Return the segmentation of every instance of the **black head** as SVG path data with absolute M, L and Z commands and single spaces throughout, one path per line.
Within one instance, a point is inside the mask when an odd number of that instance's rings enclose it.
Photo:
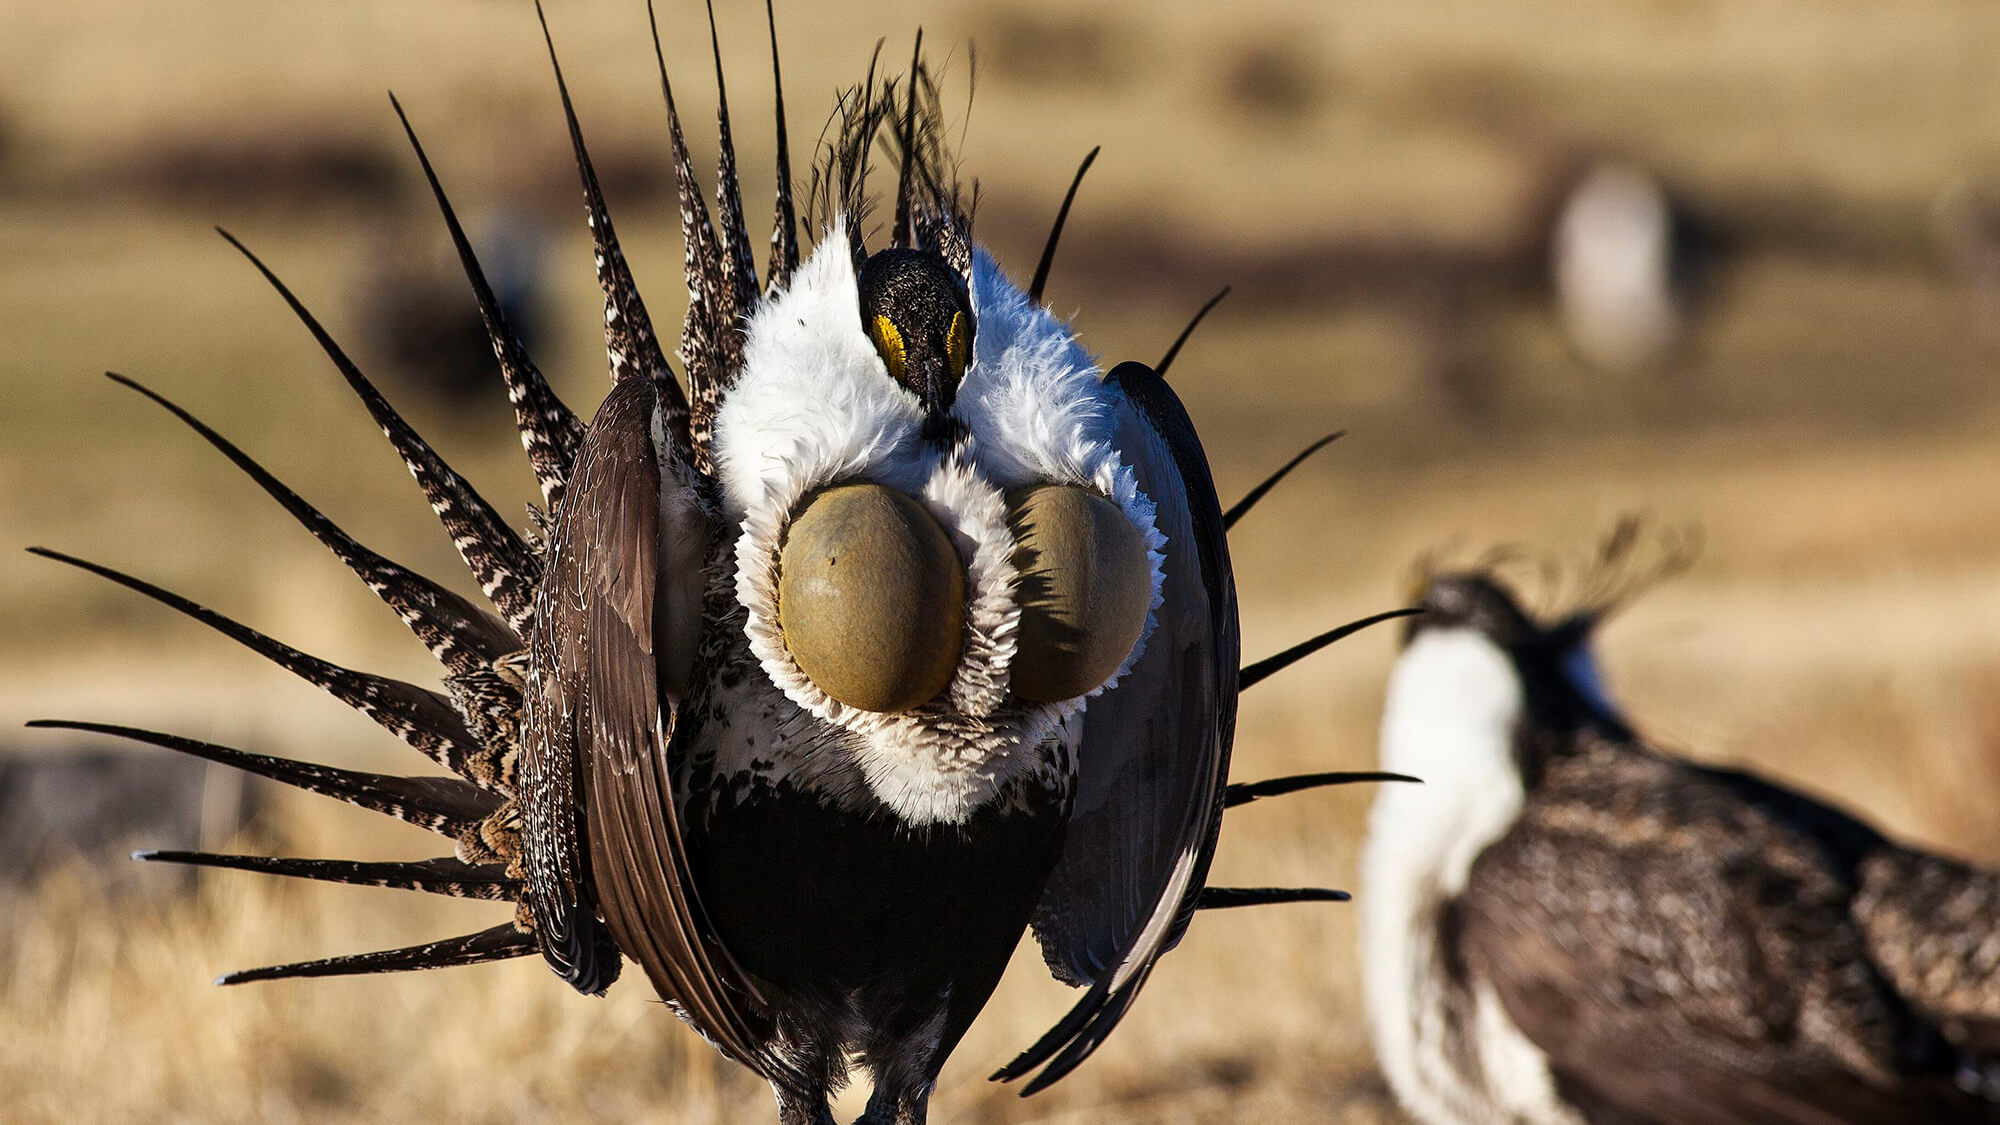
M 964 281 L 937 252 L 893 247 L 875 253 L 864 262 L 858 277 L 860 315 L 864 329 L 888 368 L 888 375 L 917 395 L 926 413 L 924 435 L 936 441 L 952 431 L 949 415 L 972 352 L 975 323 Z
M 1529 721 L 1542 732 L 1560 734 L 1591 726 L 1623 730 L 1624 724 L 1600 684 L 1590 641 L 1602 616 L 1592 612 L 1579 612 L 1545 625 L 1522 608 L 1514 594 L 1488 571 L 1444 573 L 1428 579 L 1421 593 L 1422 614 L 1409 619 L 1404 641 L 1405 647 L 1426 631 L 1460 628 L 1478 632 L 1507 654 L 1522 681 Z

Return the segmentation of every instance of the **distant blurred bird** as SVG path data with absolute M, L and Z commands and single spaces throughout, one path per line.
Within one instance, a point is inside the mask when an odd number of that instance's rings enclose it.
M 240 772 L 204 762 L 122 747 L 0 749 L 0 857 L 0 898 L 74 861 L 86 864 L 96 879 L 91 892 L 158 892 L 188 889 L 193 877 L 173 886 L 155 879 L 136 879 L 121 850 L 135 843 L 172 841 L 184 847 L 217 847 L 243 832 L 260 810 L 260 789 Z M 26 911 L 9 911 L 19 923 Z
M 1747 773 L 1705 767 L 1662 753 L 1636 734 L 1605 693 L 1590 648 L 1596 626 L 1660 567 L 1605 584 L 1575 614 L 1537 621 L 1487 568 L 1431 576 L 1390 681 L 1382 730 L 1382 766 L 1422 777 L 1425 786 L 1384 789 L 1374 809 L 1365 859 L 1362 907 L 1367 1000 L 1380 1061 L 1404 1106 L 1428 1124 L 1609 1122 L 1664 1125 L 2000 1121 L 2000 874 L 1899 846 L 1843 812 Z M 1629 533 L 1607 551 L 1608 572 L 1632 565 Z
M 588 426 L 558 400 L 524 351 L 419 147 L 418 153 L 473 286 L 548 512 L 518 534 L 409 427 L 294 296 L 253 256 L 382 427 L 423 489 L 498 616 L 369 551 L 193 416 L 143 388 L 247 472 L 371 586 L 445 665 L 445 694 L 331 665 L 133 577 L 43 550 L 157 599 L 247 644 L 354 706 L 459 777 L 390 777 L 263 757 L 147 731 L 60 720 L 228 763 L 424 826 L 456 842 L 455 855 L 409 864 L 176 853 L 142 857 L 514 903 L 513 921 L 424 946 L 234 973 L 225 982 L 463 965 L 536 953 L 579 992 L 602 993 L 632 957 L 661 997 L 712 1044 L 771 1082 L 786 1125 L 822 1125 L 856 1055 L 873 1074 L 870 1125 L 921 1123 L 936 1076 L 1031 927 L 1055 976 L 1089 991 L 1056 1027 L 995 1076 L 1038 1090 L 1077 1067 L 1107 1036 L 1199 908 L 1342 896 L 1330 891 L 1207 889 L 1206 878 L 1225 806 L 1349 777 L 1313 775 L 1236 788 L 1226 785 L 1239 690 L 1354 628 L 1347 626 L 1243 670 L 1226 530 L 1277 478 L 1223 512 L 1194 426 L 1158 370 L 1129 362 L 1104 372 L 1040 300 L 1068 200 L 1025 292 L 974 242 L 920 41 L 900 80 L 869 78 L 841 99 L 808 196 L 822 239 L 801 255 L 779 92 L 776 213 L 768 270 L 759 280 L 745 226 L 717 48 L 720 166 L 713 208 L 695 181 L 663 68 L 690 299 L 679 347 L 687 388 L 667 365 L 621 251 L 557 70 L 595 245 L 613 387 Z M 865 246 L 870 155 L 883 139 L 898 157 L 887 248 Z
M 404 381 L 443 399 L 461 401 L 491 394 L 494 376 L 493 350 L 480 310 L 466 301 L 455 255 L 449 264 L 415 248 L 429 245 L 399 223 L 383 235 L 375 266 L 360 285 L 359 313 L 373 348 Z M 490 217 L 477 240 L 481 261 L 500 313 L 527 349 L 544 340 L 551 311 L 543 285 L 545 242 L 538 220 L 529 213 L 501 212 Z
M 1947 268 L 1964 286 L 1969 295 L 1975 329 L 1990 340 L 2000 340 L 2000 184 L 1967 177 L 1955 182 L 1939 195 L 1933 206 L 1933 231 Z
M 1670 192 L 1659 177 L 1629 161 L 1601 160 L 1585 165 L 1563 194 L 1548 239 L 1548 261 L 1559 320 L 1572 347 L 1591 365 L 1618 374 L 1655 368 L 1669 359 L 1686 338 L 1711 277 L 1720 245 L 1716 232 Z

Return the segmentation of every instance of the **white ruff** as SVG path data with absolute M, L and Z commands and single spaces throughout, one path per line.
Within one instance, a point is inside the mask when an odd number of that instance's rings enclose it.
M 1448 901 L 1463 891 L 1478 854 L 1507 830 L 1522 810 L 1525 793 L 1513 756 L 1513 736 L 1525 710 L 1522 685 L 1508 655 L 1474 630 L 1459 628 L 1421 632 L 1400 657 L 1389 684 L 1381 738 L 1381 767 L 1423 778 L 1422 786 L 1383 786 L 1376 799 L 1363 861 L 1362 930 L 1366 995 L 1376 1048 L 1386 1075 L 1407 1110 L 1430 1125 L 1570 1123 L 1578 1119 L 1557 1099 L 1544 1056 L 1510 1021 L 1487 986 L 1479 985 L 1469 998 L 1443 979 L 1438 950 L 1438 920 Z M 1456 1064 L 1447 1006 L 1468 1004 L 1478 1072 L 1468 1074 Z
M 714 443 L 726 514 L 741 527 L 735 547 L 737 599 L 747 612 L 746 639 L 768 678 L 797 707 L 856 736 L 854 759 L 874 796 L 909 823 L 962 822 L 1011 780 L 1043 763 L 1040 747 L 1052 736 L 1075 737 L 1061 721 L 1082 708 L 1085 699 L 1033 706 L 1007 693 L 1019 622 L 1004 488 L 1048 481 L 1089 485 L 1112 497 L 1147 539 L 1156 607 L 1160 597 L 1162 540 L 1153 524 L 1153 509 L 1110 445 L 1106 392 L 1093 364 L 1046 313 L 1030 309 L 981 252 L 972 293 L 977 325 L 975 351 L 954 412 L 974 436 L 948 455 L 919 440 L 923 414 L 916 397 L 894 382 L 860 326 L 858 288 L 843 231 L 835 227 L 783 292 L 760 304 L 748 326 L 743 375 L 717 414 Z M 967 572 L 966 628 L 959 665 L 944 696 L 908 713 L 888 714 L 860 710 L 831 699 L 796 666 L 783 640 L 777 613 L 779 547 L 797 504 L 817 487 L 864 479 L 919 497 L 950 534 Z M 1021 331 L 1031 312 L 1050 322 L 1066 351 L 1046 344 L 1052 333 Z M 988 371 L 1005 372 L 1004 393 L 985 392 Z M 1124 665 L 1098 692 L 1124 674 L 1144 647 L 1145 634 Z M 1041 350 L 1016 346 L 1023 338 L 1037 341 Z

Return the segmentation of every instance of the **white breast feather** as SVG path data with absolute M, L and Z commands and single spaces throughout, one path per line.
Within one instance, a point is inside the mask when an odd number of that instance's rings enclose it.
M 1366 995 L 1378 1056 L 1402 1103 L 1430 1125 L 1573 1122 L 1575 1118 L 1556 1098 L 1544 1056 L 1510 1021 L 1488 988 L 1455 995 L 1442 978 L 1437 949 L 1439 912 L 1464 888 L 1478 854 L 1508 829 L 1520 812 L 1526 795 L 1513 757 L 1513 737 L 1525 706 L 1521 682 L 1507 654 L 1473 629 L 1445 629 L 1420 632 L 1398 661 L 1389 683 L 1381 739 L 1382 768 L 1421 777 L 1423 786 L 1385 786 L 1376 799 L 1364 859 L 1364 892 L 1361 899 Z M 1479 1073 L 1462 1073 L 1446 1040 L 1452 1026 L 1445 1005 L 1467 1003 Z
M 744 371 L 716 417 L 716 461 L 727 515 L 738 524 L 736 591 L 748 617 L 744 635 L 771 684 L 796 706 L 853 734 L 855 763 L 873 795 L 910 823 L 961 822 L 1021 773 L 1046 765 L 1043 743 L 1053 737 L 1074 738 L 1074 724 L 1063 724 L 1085 701 L 1030 706 L 1005 693 L 1019 619 L 1003 489 L 1050 481 L 1089 485 L 1113 499 L 1148 542 L 1155 609 L 1162 598 L 1163 539 L 1154 527 L 1153 506 L 1111 443 L 1109 392 L 1094 362 L 1056 318 L 1030 304 L 982 251 L 977 254 L 971 295 L 977 321 L 974 355 L 953 411 L 973 435 L 962 451 L 944 456 L 918 439 L 923 417 L 917 398 L 892 380 L 860 325 L 857 285 L 844 234 L 835 227 L 783 292 L 760 304 L 748 325 Z M 893 715 L 859 711 L 828 697 L 793 663 L 777 625 L 777 560 L 784 531 L 799 501 L 814 488 L 848 479 L 867 479 L 918 496 L 951 534 L 968 574 L 967 631 L 960 665 L 944 697 L 915 711 Z M 774 747 L 766 741 L 715 747 L 720 769 L 748 768 L 756 757 L 785 773 L 784 747 Z M 1104 691 L 1136 662 L 1153 625 L 1150 612 L 1144 635 Z

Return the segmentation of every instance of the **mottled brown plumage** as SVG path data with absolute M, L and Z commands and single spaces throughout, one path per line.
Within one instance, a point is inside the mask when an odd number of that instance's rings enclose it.
M 1544 626 L 1521 612 L 1503 588 L 1481 573 L 1437 577 L 1398 671 L 1384 728 L 1385 765 L 1423 773 L 1438 791 L 1429 810 L 1422 792 L 1384 791 L 1370 844 L 1367 891 L 1370 974 L 1411 975 L 1408 1008 L 1378 997 L 1372 1005 L 1386 1065 L 1405 1101 L 1428 1122 L 1794 1123 L 2000 1120 L 1992 1045 L 2000 1023 L 2000 914 L 1991 909 L 2000 877 L 1898 845 L 1840 810 L 1746 773 L 1699 766 L 1648 746 L 1607 703 L 1589 666 L 1587 617 Z M 1509 729 L 1492 728 L 1498 758 L 1480 759 L 1472 724 L 1449 713 L 1511 698 L 1519 707 Z M 1445 679 L 1451 666 L 1513 676 L 1491 696 L 1480 679 Z M 1501 769 L 1455 792 L 1454 763 L 1462 770 Z M 1441 833 L 1397 828 L 1433 815 Z M 1427 737 L 1440 754 L 1419 771 Z

